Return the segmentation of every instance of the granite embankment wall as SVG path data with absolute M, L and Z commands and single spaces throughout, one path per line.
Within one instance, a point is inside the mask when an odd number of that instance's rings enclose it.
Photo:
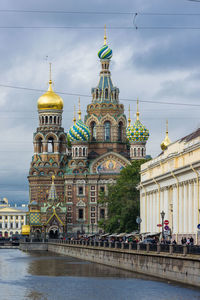
M 43 249 L 37 249 L 40 250 L 48 250 L 48 251 L 81 259 L 89 261 L 119 268 L 152 276 L 155 276 L 164 279 L 192 285 L 200 287 L 200 255 L 188 255 L 186 256 L 178 254 L 162 253 L 150 252 L 134 250 L 124 249 L 107 248 L 94 246 L 49 242 L 48 244 L 44 244 Z M 28 251 L 31 250 L 36 250 L 37 247 L 29 245 L 29 250 L 25 244 L 20 246 L 20 249 Z

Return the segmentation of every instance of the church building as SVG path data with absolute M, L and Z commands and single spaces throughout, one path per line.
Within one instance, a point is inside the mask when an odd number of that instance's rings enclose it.
M 38 99 L 38 105 L 39 125 L 33 137 L 34 151 L 28 177 L 30 193 L 29 214 L 29 222 L 32 234 L 54 237 L 59 237 L 74 233 L 97 233 L 102 229 L 98 227 L 98 220 L 107 218 L 107 207 L 98 204 L 98 197 L 100 192 L 107 192 L 108 184 L 115 183 L 120 171 L 134 160 L 146 158 L 146 145 L 149 135 L 148 130 L 141 123 L 139 119 L 139 110 L 137 105 L 137 119 L 132 126 L 129 111 L 128 126 L 124 110 L 124 106 L 119 100 L 119 88 L 114 86 L 111 77 L 110 66 L 112 51 L 107 44 L 107 39 L 105 34 L 104 43 L 98 53 L 101 66 L 99 81 L 96 87 L 92 88 L 92 101 L 88 104 L 85 118 L 82 117 L 79 100 L 78 118 L 74 115 L 73 124 L 67 133 L 62 126 L 62 116 L 64 101 L 52 89 L 51 71 L 48 91 Z

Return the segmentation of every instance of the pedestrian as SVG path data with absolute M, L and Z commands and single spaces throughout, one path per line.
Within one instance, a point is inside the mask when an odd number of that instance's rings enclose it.
M 177 244 L 175 238 L 172 243 L 172 244 L 176 245 Z
M 184 244 L 184 238 L 182 236 L 181 243 L 183 246 Z
M 186 245 L 190 245 L 190 238 L 187 238 Z
M 190 244 L 193 245 L 194 241 L 193 237 L 191 235 L 190 240 Z

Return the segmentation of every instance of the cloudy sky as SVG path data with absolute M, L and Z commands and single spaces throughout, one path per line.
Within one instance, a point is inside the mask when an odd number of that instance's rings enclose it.
M 6 197 L 13 202 L 28 202 L 28 184 L 27 177 L 33 150 L 32 139 L 33 133 L 38 125 L 37 104 L 37 99 L 48 86 L 48 63 L 52 62 L 54 90 L 62 96 L 64 103 L 63 126 L 67 132 L 72 123 L 73 105 L 78 102 L 77 94 L 81 94 L 81 104 L 83 113 L 91 100 L 90 95 L 91 88 L 97 85 L 100 68 L 97 52 L 103 42 L 103 26 L 107 25 L 108 44 L 113 50 L 113 56 L 111 66 L 113 83 L 120 89 L 121 102 L 125 105 L 126 115 L 130 103 L 132 119 L 135 120 L 136 98 L 140 100 L 141 120 L 151 132 L 147 147 L 147 153 L 154 157 L 160 152 L 160 143 L 165 135 L 165 120 L 169 119 L 169 137 L 173 141 L 191 132 L 200 126 L 199 116 L 200 104 L 200 3 L 186 0 L 86 0 L 36 0 L 32 1 L 22 0 L 0 0 L 0 146 L 0 198 Z M 133 23 L 135 13 L 139 14 Z

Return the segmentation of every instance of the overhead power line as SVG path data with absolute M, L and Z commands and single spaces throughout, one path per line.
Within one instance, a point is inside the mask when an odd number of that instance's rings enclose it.
M 181 103 L 175 102 L 163 101 L 145 100 L 139 99 L 140 102 L 155 104 L 174 105 L 183 106 L 196 107 L 200 107 L 200 104 L 190 103 Z M 0 87 L 10 88 L 22 90 L 27 90 L 39 92 L 46 92 L 46 90 L 37 89 L 33 88 L 23 87 L 16 86 L 3 84 L 0 83 Z M 78 93 L 72 93 L 66 92 L 56 91 L 56 93 L 63 95 L 80 97 L 93 98 L 91 97 L 93 96 L 84 94 Z M 137 99 L 123 98 L 120 97 L 120 101 L 121 100 L 129 102 L 137 102 Z
M 53 10 L 27 10 L 7 9 L 0 9 L 0 13 L 24 13 L 43 14 L 67 14 L 96 15 L 136 15 L 134 14 L 145 16 L 199 16 L 200 14 L 200 13 L 194 13 L 182 12 L 178 13 L 170 12 L 169 13 L 163 12 L 144 12 L 136 11 L 138 12 L 128 11 L 121 12 L 117 11 L 73 11 Z M 196 1 L 197 3 L 197 0 L 188 0 L 191 1 Z
M 107 29 L 112 30 L 200 30 L 200 26 L 107 26 Z M 104 26 L 0 26 L 0 29 L 48 29 L 64 29 L 83 30 L 100 30 L 104 29 Z

